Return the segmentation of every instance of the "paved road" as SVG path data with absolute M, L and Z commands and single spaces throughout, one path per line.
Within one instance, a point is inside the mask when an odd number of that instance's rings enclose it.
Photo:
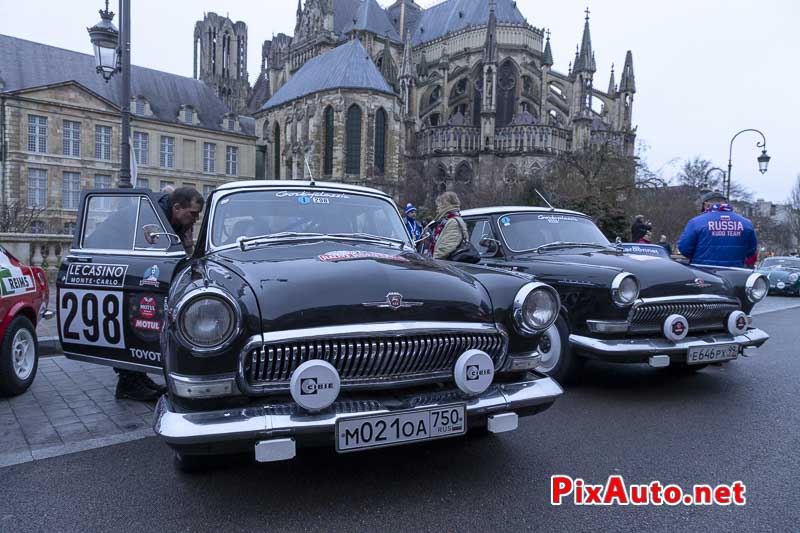
M 594 365 L 581 385 L 573 388 L 548 412 L 524 421 L 516 433 L 482 439 L 441 441 L 430 446 L 399 448 L 341 457 L 327 450 L 303 451 L 295 462 L 267 465 L 238 464 L 196 476 L 180 476 L 171 469 L 171 452 L 154 438 L 0 469 L 0 531 L 56 530 L 63 531 L 112 530 L 301 530 L 542 531 L 635 530 L 668 531 L 796 531 L 800 518 L 798 476 L 800 469 L 800 419 L 798 337 L 799 309 L 760 315 L 755 321 L 774 336 L 767 346 L 752 357 L 718 367 L 710 367 L 693 376 L 678 377 L 645 367 Z M 623 507 L 581 508 L 566 504 L 556 508 L 548 505 L 549 479 L 552 474 L 566 474 L 599 484 L 612 474 L 622 474 L 629 483 L 646 483 L 654 479 L 687 487 L 697 483 L 731 483 L 740 479 L 748 486 L 746 507 Z

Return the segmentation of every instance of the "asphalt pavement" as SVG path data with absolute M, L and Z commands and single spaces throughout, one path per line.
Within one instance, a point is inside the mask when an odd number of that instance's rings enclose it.
M 642 366 L 590 364 L 581 383 L 570 388 L 550 411 L 522 421 L 517 432 L 481 438 L 470 438 L 338 456 L 332 450 L 301 450 L 293 462 L 259 465 L 241 460 L 196 476 L 181 475 L 172 470 L 170 450 L 155 437 L 0 469 L 0 532 L 45 531 L 257 530 L 298 531 L 520 531 L 796 531 L 800 520 L 798 476 L 800 469 L 800 399 L 798 393 L 800 308 L 759 314 L 755 322 L 773 336 L 766 346 L 751 356 L 685 377 Z M 549 505 L 549 477 L 558 473 L 582 478 L 588 483 L 604 483 L 609 475 L 622 474 L 628 483 L 671 482 L 687 488 L 695 484 L 745 483 L 747 502 L 743 507 L 632 506 L 579 507 L 567 502 L 560 506 Z

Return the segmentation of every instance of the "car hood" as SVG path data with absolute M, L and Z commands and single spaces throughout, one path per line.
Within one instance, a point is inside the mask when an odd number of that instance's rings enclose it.
M 608 287 L 619 272 L 627 272 L 636 276 L 641 286 L 641 296 L 645 298 L 680 295 L 711 294 L 729 295 L 731 289 L 725 280 L 710 273 L 664 258 L 641 255 L 620 255 L 615 253 L 588 251 L 581 250 L 581 254 L 571 250 L 566 252 L 529 253 L 518 259 L 530 264 L 530 273 L 535 274 L 541 281 L 556 283 L 564 270 L 595 287 Z
M 788 277 L 794 274 L 800 275 L 800 271 L 796 270 L 788 269 L 782 269 L 778 270 L 759 270 L 758 273 L 762 274 L 768 277 L 769 281 L 783 281 L 788 282 Z
M 209 259 L 235 272 L 249 283 L 256 295 L 260 310 L 263 331 L 269 331 L 362 323 L 405 321 L 493 322 L 493 310 L 487 291 L 477 280 L 446 264 L 426 259 L 415 253 L 379 246 L 324 241 L 312 243 L 272 246 L 245 251 L 234 249 L 214 253 Z M 395 310 L 387 305 L 389 293 L 401 293 L 403 304 L 411 304 Z

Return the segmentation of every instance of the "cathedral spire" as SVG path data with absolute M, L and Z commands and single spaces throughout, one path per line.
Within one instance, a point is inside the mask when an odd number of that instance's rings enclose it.
M 574 70 L 577 72 L 585 71 L 594 73 L 596 70 L 592 48 L 589 19 L 590 12 L 588 7 L 585 12 L 586 14 L 583 34 L 579 52 L 576 56 L 576 60 Z
M 298 0 L 297 13 L 297 15 L 298 21 L 302 15 L 302 0 Z
M 632 52 L 629 50 L 626 55 L 626 58 L 620 83 L 619 92 L 636 93 L 635 78 L 633 64 Z
M 607 93 L 612 96 L 616 94 L 617 86 L 616 88 L 615 72 L 615 68 L 613 62 L 612 64 L 608 90 Z
M 486 40 L 484 46 L 483 63 L 497 63 L 497 47 L 496 38 L 497 20 L 495 12 L 496 2 L 495 0 L 490 0 L 489 5 L 490 9 Z
M 400 78 L 404 78 L 409 79 L 413 77 L 413 61 L 410 32 L 407 32 L 405 41 L 401 67 Z
M 548 29 L 546 33 L 547 34 L 546 41 L 545 49 L 543 55 L 542 65 L 549 67 L 552 67 L 554 63 L 553 58 L 550 41 L 550 30 Z

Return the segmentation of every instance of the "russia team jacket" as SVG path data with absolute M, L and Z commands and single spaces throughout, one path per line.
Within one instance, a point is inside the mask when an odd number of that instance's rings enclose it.
M 678 244 L 681 254 L 690 259 L 693 264 L 735 267 L 743 267 L 746 259 L 754 255 L 757 251 L 758 244 L 754 226 L 749 220 L 731 211 L 712 210 L 689 221 Z

